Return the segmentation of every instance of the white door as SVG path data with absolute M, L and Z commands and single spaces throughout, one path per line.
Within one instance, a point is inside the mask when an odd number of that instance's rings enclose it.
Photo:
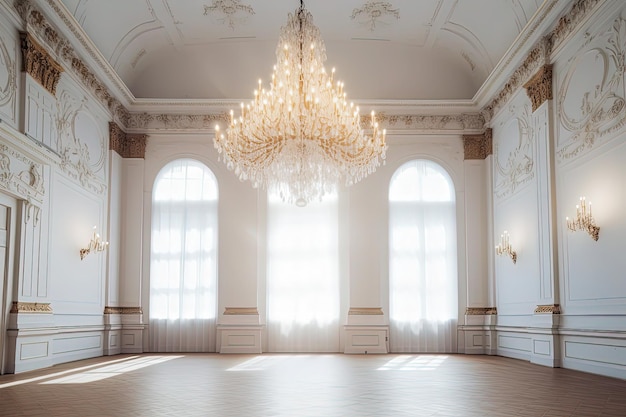
M 11 279 L 10 279 L 13 269 L 13 264 L 11 261 L 13 258 L 12 236 L 15 224 L 15 216 L 16 200 L 0 193 L 0 308 L 0 374 L 4 374 L 6 369 L 5 362 L 5 351 L 7 335 L 7 320 L 10 308 L 11 294 L 10 289 Z

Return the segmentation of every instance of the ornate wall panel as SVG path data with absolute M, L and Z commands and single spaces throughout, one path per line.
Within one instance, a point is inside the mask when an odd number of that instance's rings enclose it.
M 559 122 L 557 148 L 557 161 L 562 163 L 582 155 L 599 146 L 620 130 L 626 121 L 625 61 L 626 55 L 626 20 L 620 16 L 611 22 L 608 27 L 602 27 L 592 34 L 587 33 L 582 40 L 582 44 L 569 59 L 559 65 L 559 71 L 557 95 L 557 114 Z
M 31 78 L 27 78 L 25 87 L 26 89 L 25 118 L 24 125 L 25 133 L 29 136 L 55 152 L 57 151 L 58 131 L 58 127 L 56 121 L 57 116 L 56 101 L 54 96 L 37 83 Z
M 43 202 L 45 192 L 44 183 L 43 166 L 24 155 L 6 144 L 0 142 L 0 189 L 5 190 L 18 197 L 25 200 L 41 203 Z M 29 205 L 33 207 L 29 212 L 36 220 L 39 216 L 39 208 L 32 204 Z
M 499 198 L 503 198 L 514 193 L 521 187 L 535 177 L 535 164 L 536 154 L 534 143 L 535 130 L 533 126 L 532 110 L 528 99 L 520 93 L 515 100 L 508 106 L 507 117 L 497 125 L 496 134 L 494 134 L 494 193 Z
M 0 119 L 6 121 L 11 125 L 15 126 L 17 122 L 17 79 L 18 69 L 17 40 L 8 32 L 4 30 L 5 25 L 0 25 Z M 0 20 L 0 23 L 4 22 Z
M 107 131 L 98 117 L 87 97 L 81 96 L 76 92 L 62 86 L 58 94 L 57 107 L 57 124 L 59 132 L 59 139 L 56 151 L 61 155 L 61 169 L 72 178 L 80 182 L 82 186 L 98 194 L 104 193 L 107 187 L 105 173 L 108 141 L 106 137 Z

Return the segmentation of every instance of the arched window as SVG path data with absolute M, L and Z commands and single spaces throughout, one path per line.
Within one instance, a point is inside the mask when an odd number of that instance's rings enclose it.
M 305 207 L 284 203 L 277 194 L 268 193 L 267 250 L 267 292 L 268 314 L 267 323 L 269 352 L 337 352 L 339 348 L 339 324 L 340 302 L 338 228 L 338 203 L 336 194 L 324 196 L 323 201 L 310 203 Z
M 203 352 L 215 350 L 215 330 L 217 275 L 217 212 L 218 192 L 216 177 L 204 164 L 191 159 L 180 159 L 169 163 L 161 170 L 155 181 L 152 197 L 152 221 L 151 244 L 149 326 L 151 351 L 168 352 Z
M 389 269 L 390 319 L 390 350 L 394 352 L 456 352 L 457 313 L 458 309 L 456 233 L 456 214 L 454 185 L 448 173 L 437 163 L 426 160 L 413 160 L 402 165 L 392 177 L 389 190 Z

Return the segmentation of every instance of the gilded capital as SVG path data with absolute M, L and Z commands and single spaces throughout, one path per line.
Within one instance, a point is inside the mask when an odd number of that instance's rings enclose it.
M 20 32 L 22 56 L 22 71 L 26 72 L 52 94 L 55 95 L 57 85 L 60 79 L 63 69 L 37 41 L 27 32 Z
M 534 313 L 535 314 L 561 314 L 560 305 L 558 304 L 554 304 L 550 305 L 539 305 L 535 308 Z
M 524 86 L 532 104 L 532 110 L 534 111 L 546 101 L 553 99 L 552 82 L 552 65 L 544 65 Z
M 463 135 L 464 151 L 464 159 L 467 160 L 483 159 L 492 154 L 492 129 L 488 128 L 483 134 L 471 135 Z
M 145 158 L 145 152 L 147 135 L 143 134 L 126 134 L 115 122 L 109 122 L 109 148 L 117 153 L 124 158 Z

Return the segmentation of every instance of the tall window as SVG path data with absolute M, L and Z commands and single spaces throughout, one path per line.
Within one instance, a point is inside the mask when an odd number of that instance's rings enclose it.
M 151 351 L 168 352 L 203 352 L 215 350 L 215 334 L 217 267 L 217 209 L 218 193 L 216 179 L 212 172 L 200 162 L 189 159 L 180 159 L 167 164 L 159 173 L 154 183 L 152 206 L 152 228 L 150 282 L 150 337 Z
M 426 160 L 415 160 L 404 164 L 395 173 L 391 180 L 389 192 L 389 221 L 390 349 L 395 352 L 452 352 L 456 350 L 458 295 L 457 288 L 456 215 L 454 186 L 447 172 L 439 164 Z
M 326 196 L 322 202 L 312 203 L 303 208 L 283 203 L 279 196 L 270 194 L 268 198 L 267 253 L 268 345 L 270 352 L 335 352 L 339 350 L 339 307 L 338 208 L 336 195 Z

